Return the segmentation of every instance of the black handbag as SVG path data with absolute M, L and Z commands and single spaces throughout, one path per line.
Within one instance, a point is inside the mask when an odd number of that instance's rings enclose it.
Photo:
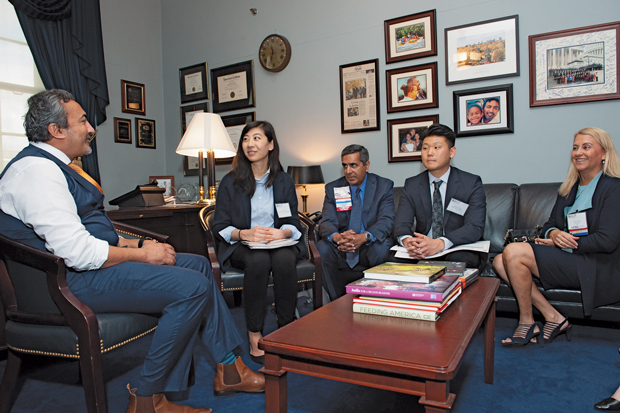
M 512 229 L 508 229 L 505 237 L 504 246 L 514 242 L 524 242 L 533 243 L 537 238 L 541 238 L 541 232 L 542 228 L 538 225 L 532 229 L 516 230 Z

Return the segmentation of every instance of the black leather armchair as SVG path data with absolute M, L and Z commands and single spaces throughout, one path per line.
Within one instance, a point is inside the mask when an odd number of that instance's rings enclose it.
M 299 214 L 302 226 L 302 236 L 299 242 L 303 244 L 307 250 L 308 260 L 301 260 L 297 262 L 297 273 L 298 283 L 312 282 L 313 300 L 314 310 L 322 306 L 322 277 L 320 256 L 315 241 L 315 233 L 314 228 L 316 224 L 302 214 Z M 214 276 L 222 292 L 227 291 L 240 292 L 243 288 L 243 270 L 232 268 L 225 272 L 222 271 L 216 254 L 217 248 L 217 242 L 212 233 L 215 206 L 210 206 L 202 209 L 199 213 L 200 219 L 207 236 L 208 255 L 210 260 Z M 270 275 L 270 286 L 273 282 Z
M 12 240 L 0 235 L 0 291 L 6 319 L 6 337 L 8 348 L 7 365 L 0 389 L 0 413 L 9 412 L 12 396 L 20 369 L 22 357 L 29 354 L 52 356 L 79 360 L 88 413 L 107 413 L 101 355 L 154 331 L 158 322 L 158 315 L 131 314 L 127 313 L 96 314 L 72 294 L 66 283 L 66 267 L 63 259 Z M 115 223 L 116 230 L 126 238 L 151 238 L 165 243 L 168 237 L 126 225 Z

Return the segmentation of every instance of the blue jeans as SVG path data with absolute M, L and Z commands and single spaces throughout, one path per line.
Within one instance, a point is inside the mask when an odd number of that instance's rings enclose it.
M 242 342 L 231 315 L 214 280 L 209 261 L 203 256 L 178 253 L 175 266 L 157 265 L 132 262 L 126 262 L 99 270 L 67 273 L 67 282 L 73 294 L 96 313 L 129 312 L 151 314 L 161 314 L 138 384 L 137 395 L 144 396 L 165 392 L 173 392 L 186 390 L 194 346 L 198 344 L 203 348 L 200 354 L 213 368 Z

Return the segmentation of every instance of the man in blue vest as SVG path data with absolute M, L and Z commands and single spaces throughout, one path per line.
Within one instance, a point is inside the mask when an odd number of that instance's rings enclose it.
M 24 124 L 30 144 L 11 161 L 0 176 L 0 232 L 6 236 L 63 258 L 68 267 L 67 282 L 72 292 L 96 313 L 117 312 L 162 313 L 136 387 L 131 390 L 127 413 L 187 413 L 212 412 L 206 408 L 192 408 L 167 401 L 163 393 L 182 391 L 187 388 L 189 370 L 195 345 L 201 345 L 201 356 L 216 369 L 213 392 L 217 396 L 227 396 L 239 392 L 264 392 L 264 377 L 252 371 L 232 352 L 243 342 L 214 280 L 209 262 L 205 257 L 178 253 L 168 244 L 119 238 L 103 207 L 104 199 L 100 185 L 70 160 L 91 153 L 90 142 L 95 131 L 86 119 L 86 114 L 70 93 L 60 90 L 50 90 L 36 94 L 28 100 L 29 108 Z

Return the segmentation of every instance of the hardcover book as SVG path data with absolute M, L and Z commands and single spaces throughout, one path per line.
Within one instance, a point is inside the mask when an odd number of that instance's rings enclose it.
M 416 264 L 425 265 L 446 266 L 446 274 L 456 274 L 463 275 L 466 269 L 466 262 L 450 261 L 439 261 L 425 260 L 421 260 Z
M 436 321 L 440 316 L 440 314 L 435 312 L 423 311 L 407 309 L 394 308 L 371 305 L 355 303 L 353 305 L 353 312 L 358 313 L 377 315 L 403 318 L 430 321 Z
M 441 303 L 454 289 L 459 282 L 459 276 L 455 274 L 446 274 L 431 283 L 427 284 L 362 278 L 351 283 L 346 286 L 346 292 L 350 294 L 355 294 L 372 296 L 408 299 L 437 302 Z
M 430 283 L 434 281 L 439 277 L 444 274 L 446 270 L 446 266 L 411 264 L 407 264 L 387 262 L 368 269 L 364 271 L 364 277 L 370 279 L 374 279 L 420 283 Z
M 398 308 L 411 309 L 435 312 L 440 313 L 442 312 L 461 294 L 462 290 L 460 282 L 455 289 L 448 295 L 444 301 L 440 303 L 436 302 L 432 302 L 412 300 L 399 299 L 370 296 L 361 296 L 353 298 L 353 302 L 362 304 L 382 306 Z

